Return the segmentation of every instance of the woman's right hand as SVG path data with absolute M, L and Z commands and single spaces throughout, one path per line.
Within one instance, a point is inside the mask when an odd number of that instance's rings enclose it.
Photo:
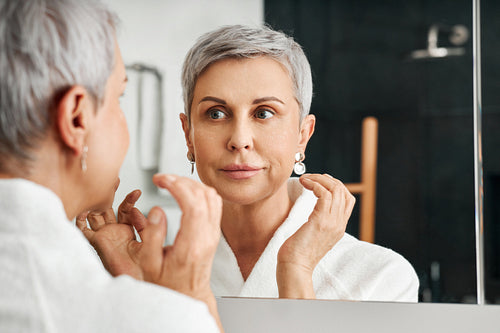
M 189 178 L 158 174 L 153 177 L 153 181 L 157 186 L 167 189 L 176 200 L 183 213 L 181 219 L 180 228 L 172 246 L 157 246 L 151 250 L 151 254 L 163 260 L 150 265 L 145 276 L 145 280 L 165 286 L 196 298 L 200 298 L 199 295 L 210 291 L 210 279 L 212 264 L 221 234 L 220 224 L 222 212 L 222 200 L 214 189 Z
M 205 302 L 218 322 L 219 321 L 214 297 L 210 288 L 211 267 L 220 236 L 220 225 L 222 210 L 222 200 L 214 189 L 188 178 L 170 175 L 158 174 L 153 177 L 153 181 L 157 186 L 167 189 L 176 200 L 182 212 L 180 227 L 173 245 L 163 247 L 167 231 L 166 218 L 161 208 L 153 207 L 147 219 L 133 206 L 141 193 L 134 192 L 128 195 L 120 207 L 117 221 L 112 210 L 102 214 L 92 214 L 88 217 L 91 228 L 87 228 L 84 214 L 77 218 L 77 224 L 87 238 L 96 249 L 106 268 L 114 275 L 125 274 L 172 289 Z M 138 242 L 135 238 L 132 227 L 136 228 L 142 241 Z
M 215 298 L 210 287 L 211 268 L 221 233 L 220 227 L 222 212 L 222 199 L 214 189 L 188 178 L 160 174 L 153 177 L 153 181 L 157 186 L 167 189 L 176 200 L 183 213 L 181 219 L 181 225 L 172 246 L 152 248 L 155 257 L 163 257 L 162 263 L 158 262 L 154 265 L 147 275 L 151 282 L 165 286 L 205 302 L 218 325 L 221 332 L 224 331 L 219 317 Z

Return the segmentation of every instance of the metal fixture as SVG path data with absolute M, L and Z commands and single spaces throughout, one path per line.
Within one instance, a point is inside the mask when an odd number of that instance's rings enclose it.
M 441 58 L 451 56 L 461 56 L 465 54 L 465 49 L 457 46 L 462 45 L 469 39 L 469 30 L 463 25 L 456 25 L 449 27 L 437 24 L 434 24 L 429 28 L 427 42 L 427 49 L 423 49 L 412 51 L 409 58 L 415 60 L 435 58 Z M 448 38 L 450 43 L 457 47 L 439 47 L 438 44 L 440 32 L 448 33 Z

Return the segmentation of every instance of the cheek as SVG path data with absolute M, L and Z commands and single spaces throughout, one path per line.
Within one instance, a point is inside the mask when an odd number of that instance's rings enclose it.
M 121 114 L 121 117 L 119 123 L 120 124 L 119 129 L 119 133 L 118 137 L 120 138 L 121 146 L 121 150 L 122 150 L 124 155 L 125 155 L 128 149 L 130 143 L 130 139 L 127 122 L 123 114 Z
M 297 147 L 298 137 L 297 131 L 290 130 L 286 128 L 282 128 L 271 131 L 267 131 L 259 136 L 262 138 L 259 141 L 260 151 L 266 151 L 270 158 L 278 159 L 280 164 L 287 165 L 294 161 L 294 156 L 297 151 Z
M 100 134 L 98 147 L 101 157 L 108 161 L 115 166 L 121 166 L 127 152 L 130 140 L 127 124 L 125 118 L 122 114 L 117 114 L 116 116 L 105 119 L 99 129 Z
M 201 162 L 202 161 L 213 159 L 216 155 L 220 154 L 220 152 L 224 147 L 221 131 L 209 130 L 193 130 L 192 141 L 196 159 Z

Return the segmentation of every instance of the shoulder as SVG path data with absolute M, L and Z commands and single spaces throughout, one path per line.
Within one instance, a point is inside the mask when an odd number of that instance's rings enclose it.
M 341 254 L 347 260 L 356 259 L 373 263 L 373 266 L 391 264 L 410 265 L 408 261 L 402 256 L 396 252 L 388 248 L 378 245 L 361 241 L 346 233 L 343 237 L 332 249 L 328 254 L 335 255 Z
M 347 289 L 354 289 L 358 291 L 362 300 L 417 302 L 418 298 L 418 278 L 413 267 L 403 256 L 392 250 L 381 246 L 361 241 L 346 233 L 343 238 L 330 250 L 320 263 L 323 269 L 334 273 L 339 281 L 345 285 Z
M 145 282 L 135 280 L 128 276 L 123 275 L 113 279 L 105 290 L 107 300 L 103 304 L 101 314 L 108 312 L 107 317 L 120 320 L 113 320 L 111 331 L 137 331 L 150 332 L 171 331 L 194 332 L 218 332 L 217 326 L 206 305 L 202 302 L 170 289 Z M 135 316 L 130 316 L 131 312 Z

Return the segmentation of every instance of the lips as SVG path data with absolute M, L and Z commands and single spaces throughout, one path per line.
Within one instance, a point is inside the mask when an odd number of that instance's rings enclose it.
M 262 171 L 262 168 L 246 164 L 231 164 L 222 168 L 221 171 L 229 178 L 236 180 L 248 179 L 256 175 Z

